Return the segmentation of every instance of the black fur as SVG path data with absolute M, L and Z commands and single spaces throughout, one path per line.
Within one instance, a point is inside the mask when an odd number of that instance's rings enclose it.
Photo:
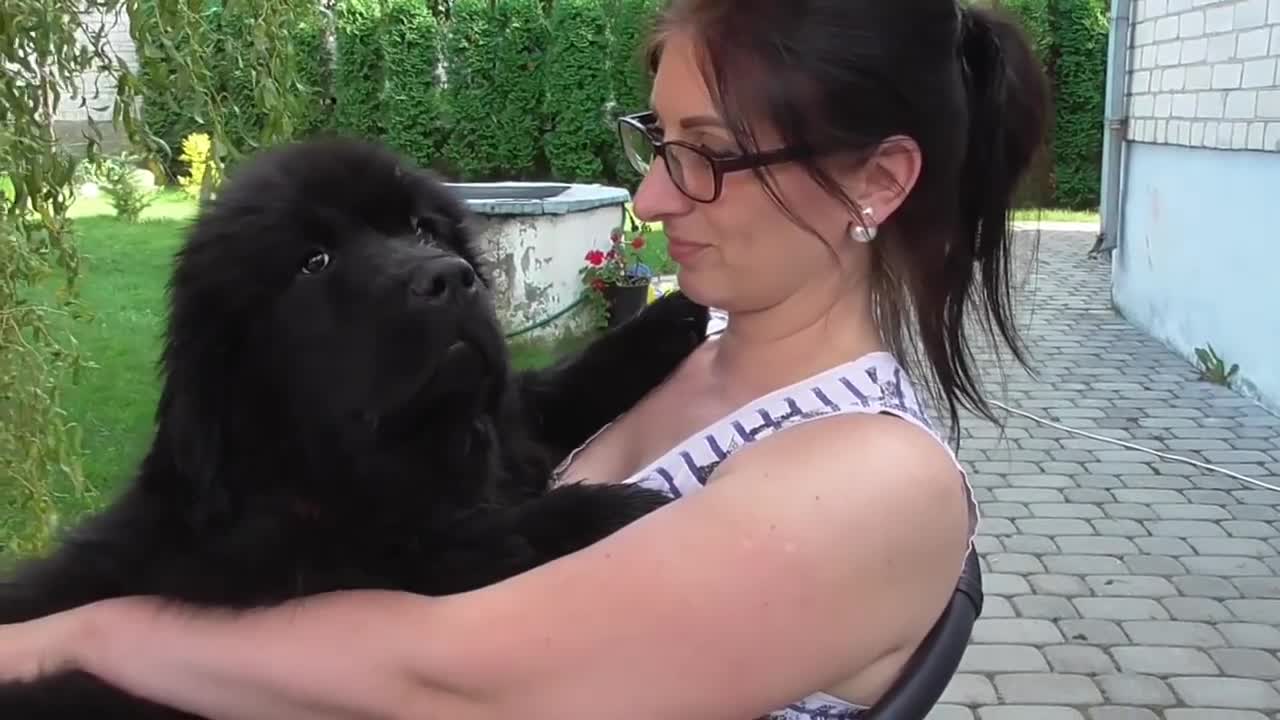
M 703 339 L 707 311 L 678 295 L 663 299 L 580 353 L 547 370 L 513 373 L 463 205 L 433 177 L 379 146 L 328 138 L 271 149 L 248 160 L 201 213 L 177 257 L 169 289 L 171 308 L 162 363 L 163 387 L 152 446 L 133 481 L 109 508 L 75 528 L 51 557 L 30 562 L 0 585 L 0 624 L 21 621 L 111 596 L 147 593 L 203 605 L 245 609 L 336 589 L 383 588 L 438 595 L 482 587 L 593 543 L 666 502 L 662 495 L 617 485 L 546 487 L 554 464 L 661 381 Z M 123 694 L 81 673 L 0 687 L 0 717 L 27 720 L 170 718 L 183 715 Z

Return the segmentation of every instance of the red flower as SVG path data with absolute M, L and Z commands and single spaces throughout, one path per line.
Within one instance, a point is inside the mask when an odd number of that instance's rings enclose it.
M 597 250 L 592 250 L 587 252 L 585 259 L 591 266 L 598 267 L 604 264 L 605 260 L 605 255 L 603 251 Z
M 616 245 L 620 243 L 623 238 L 623 234 L 621 230 L 616 228 L 611 231 L 610 239 L 612 244 Z
M 605 256 L 607 261 L 611 261 L 617 258 L 618 254 L 616 250 L 609 250 Z
M 642 249 L 645 246 L 646 242 L 645 238 L 642 236 L 638 236 L 632 240 L 632 245 L 633 249 L 638 250 Z
M 597 278 L 592 280 L 591 285 L 592 288 L 598 291 L 603 291 L 606 285 L 606 283 L 601 279 Z

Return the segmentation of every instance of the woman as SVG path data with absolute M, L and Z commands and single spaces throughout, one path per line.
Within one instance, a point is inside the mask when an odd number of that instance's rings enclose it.
M 946 0 L 674 0 L 655 35 L 652 111 L 622 120 L 622 140 L 645 177 L 634 199 L 638 216 L 664 222 L 686 294 L 726 313 L 727 325 L 645 400 L 565 461 L 559 482 L 627 477 L 678 493 L 682 499 L 588 549 L 483 590 L 434 599 L 380 591 L 337 593 L 270 610 L 232 615 L 165 609 L 149 598 L 116 599 L 0 630 L 0 678 L 78 667 L 145 697 L 213 718 L 637 719 L 852 718 L 879 698 L 945 607 L 971 544 L 978 515 L 963 472 L 926 417 L 904 369 L 916 346 L 955 426 L 958 403 L 985 410 L 968 352 L 968 307 L 1017 350 L 1008 307 L 1006 216 L 1015 184 L 1042 139 L 1047 101 L 1043 79 L 1022 34 L 995 15 Z

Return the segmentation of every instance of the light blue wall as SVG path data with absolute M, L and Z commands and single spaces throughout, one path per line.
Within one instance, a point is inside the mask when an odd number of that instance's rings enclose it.
M 1129 143 L 1119 246 L 1113 256 L 1113 300 L 1122 315 L 1191 360 L 1195 348 L 1211 343 L 1227 364 L 1238 363 L 1242 391 L 1280 409 L 1280 153 L 1218 150 L 1168 145 Z

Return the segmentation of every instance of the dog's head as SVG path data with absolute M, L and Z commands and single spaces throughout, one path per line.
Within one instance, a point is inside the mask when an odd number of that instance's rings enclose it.
M 177 258 L 170 286 L 170 324 L 163 360 L 166 382 L 161 410 L 161 429 L 183 474 L 210 478 L 233 472 L 240 462 L 262 463 L 274 452 L 303 473 L 327 464 L 340 474 L 354 471 L 348 464 L 393 455 L 397 445 L 448 441 L 447 434 L 494 410 L 507 371 L 503 339 L 462 203 L 431 175 L 384 148 L 361 141 L 331 138 L 287 145 L 263 151 L 245 161 L 223 184 L 216 199 L 203 208 Z M 297 447 L 278 445 L 285 438 Z

